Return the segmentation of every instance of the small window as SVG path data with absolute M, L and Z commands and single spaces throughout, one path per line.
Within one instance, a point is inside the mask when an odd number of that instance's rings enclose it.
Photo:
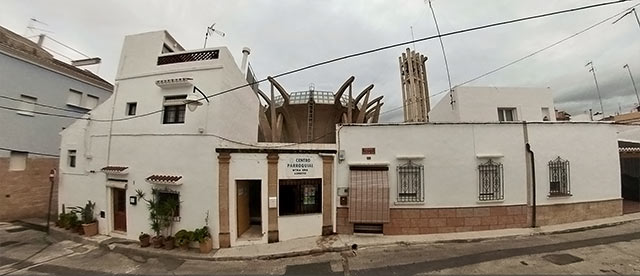
M 26 168 L 26 163 L 28 155 L 28 152 L 12 151 L 10 152 L 9 165 L 9 171 L 24 171 Z
M 163 54 L 166 53 L 170 53 L 174 52 L 167 44 L 163 44 L 162 52 Z
M 68 150 L 68 166 L 71 168 L 75 168 L 76 166 L 76 155 L 77 151 L 75 150 Z
M 99 101 L 99 97 L 98 97 L 91 95 L 87 95 L 85 102 L 85 107 L 89 109 L 93 109 L 94 108 L 98 105 Z
M 424 179 L 423 175 L 424 169 L 423 165 L 414 163 L 410 161 L 408 163 L 401 165 L 397 167 L 398 181 L 397 202 L 424 202 L 423 191 L 424 183 Z
M 127 103 L 126 110 L 126 115 L 128 116 L 132 116 L 136 115 L 137 107 L 137 103 L 135 102 L 129 102 L 131 103 Z
M 81 107 L 82 97 L 82 92 L 70 89 L 68 93 L 67 104 L 70 105 L 78 107 Z
M 161 206 L 166 204 L 167 205 L 174 205 L 175 203 L 175 208 L 173 211 L 173 217 L 180 217 L 180 206 L 179 193 L 172 191 L 166 190 L 168 191 L 158 191 L 157 193 L 157 197 L 158 203 Z
M 17 112 L 20 113 L 18 114 L 34 116 L 35 106 L 36 101 L 37 103 L 37 98 L 35 97 L 30 96 L 26 95 L 20 95 L 20 102 L 19 107 L 20 111 Z
M 498 117 L 499 121 L 517 121 L 517 117 L 516 110 L 515 108 L 498 108 Z
M 179 96 L 169 96 L 165 97 L 163 113 L 163 124 L 177 124 L 185 122 L 185 117 L 186 105 L 183 100 L 186 99 L 186 95 L 181 95 Z
M 316 213 L 321 213 L 321 183 L 321 179 L 282 179 L 279 184 L 279 215 L 290 215 Z
M 479 179 L 479 201 L 504 200 L 503 183 L 503 164 L 490 160 L 485 163 L 478 165 Z
M 549 196 L 570 196 L 570 168 L 568 160 L 564 160 L 558 157 L 556 159 L 549 161 L 549 184 L 550 182 L 549 191 Z

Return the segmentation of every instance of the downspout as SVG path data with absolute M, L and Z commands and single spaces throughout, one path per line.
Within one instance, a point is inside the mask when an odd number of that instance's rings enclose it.
M 535 154 L 531 149 L 531 145 L 529 144 L 528 135 L 528 130 L 526 121 L 523 122 L 523 127 L 526 151 L 531 155 L 531 181 L 532 187 L 531 185 L 532 197 L 532 215 L 531 228 L 536 228 L 536 219 L 537 221 L 536 214 L 537 209 L 536 200 L 536 184 L 535 161 Z
M 115 107 L 116 105 L 118 92 L 119 84 L 117 81 L 114 86 L 113 101 L 113 103 L 111 109 L 111 113 L 109 125 L 108 137 L 107 158 L 106 157 L 107 162 L 107 166 L 111 165 L 110 160 L 111 147 L 112 139 L 112 133 L 114 121 Z

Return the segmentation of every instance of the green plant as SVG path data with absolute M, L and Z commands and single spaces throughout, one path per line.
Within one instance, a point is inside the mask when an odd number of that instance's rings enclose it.
M 179 231 L 175 234 L 175 236 L 176 242 L 178 246 L 181 246 L 186 245 L 194 241 L 194 231 L 190 231 L 183 229 Z
M 68 228 L 71 226 L 70 223 L 70 215 L 73 215 L 69 213 L 60 213 L 59 216 L 58 223 L 59 221 L 59 226 L 63 228 Z
M 156 236 L 160 236 L 161 232 L 166 229 L 168 229 L 168 236 L 172 233 L 171 228 L 173 224 L 173 219 L 175 215 L 179 202 L 176 200 L 168 200 L 160 201 L 158 195 L 160 191 L 156 189 L 152 189 L 152 198 L 147 199 L 145 193 L 138 189 L 136 191 L 137 197 L 143 200 L 147 203 L 147 207 L 149 211 L 149 219 L 151 228 L 154 232 Z
M 81 219 L 81 222 L 85 224 L 89 224 L 94 222 L 96 221 L 95 214 L 95 207 L 96 203 L 89 200 L 88 201 L 84 207 L 79 206 L 73 207 L 70 208 L 72 209 L 71 213 L 75 214 L 79 214 Z
M 205 241 L 206 238 L 210 238 L 211 237 L 207 226 L 203 226 L 202 228 L 197 228 L 193 233 L 193 240 L 196 241 L 201 242 L 201 243 Z

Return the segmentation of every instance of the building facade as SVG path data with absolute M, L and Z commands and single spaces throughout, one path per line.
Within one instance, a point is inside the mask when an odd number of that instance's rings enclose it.
M 556 121 L 556 116 L 554 106 L 552 93 L 549 88 L 522 88 L 500 87 L 469 87 L 464 86 L 453 88 L 451 92 L 447 93 L 439 103 L 433 108 L 429 114 L 430 121 L 435 122 L 486 122 L 509 121 Z
M 80 69 L 55 59 L 52 55 L 31 41 L 0 26 L 0 125 L 4 126 L 0 138 L 0 188 L 2 192 L 0 199 L 0 220 L 12 220 L 36 216 L 45 218 L 50 190 L 49 174 L 51 169 L 57 168 L 60 142 L 60 132 L 74 121 L 73 117 L 80 117 L 111 96 L 113 85 L 88 71 Z

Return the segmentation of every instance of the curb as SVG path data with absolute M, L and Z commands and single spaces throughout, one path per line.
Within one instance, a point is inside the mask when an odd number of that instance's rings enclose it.
M 50 233 L 47 239 L 58 241 L 69 240 L 82 244 L 96 246 L 114 252 L 126 255 L 130 254 L 151 258 L 161 257 L 210 261 L 235 261 L 258 260 L 270 260 L 311 255 L 335 252 L 340 252 L 351 251 L 351 246 L 347 245 L 323 248 L 318 248 L 281 253 L 259 255 L 255 256 L 215 256 L 215 250 L 213 254 L 202 254 L 193 252 L 177 250 L 169 251 L 163 249 L 145 248 L 141 248 L 137 246 L 120 244 L 114 238 L 110 238 L 100 241 L 93 240 L 54 226 L 50 227 Z M 390 246 L 404 246 L 434 244 L 478 242 L 494 239 L 512 237 L 519 237 L 543 235 L 564 234 L 611 227 L 633 222 L 639 221 L 640 218 L 632 218 L 632 219 L 588 225 L 559 230 L 549 230 L 545 231 L 540 228 L 526 228 L 527 232 L 509 234 L 498 236 L 479 238 L 455 238 L 439 240 L 417 241 L 410 242 L 404 241 L 383 242 L 374 244 L 365 244 L 359 245 L 359 249 L 368 248 L 376 248 Z M 17 221 L 21 224 L 36 229 L 45 229 L 44 226 L 23 221 Z

